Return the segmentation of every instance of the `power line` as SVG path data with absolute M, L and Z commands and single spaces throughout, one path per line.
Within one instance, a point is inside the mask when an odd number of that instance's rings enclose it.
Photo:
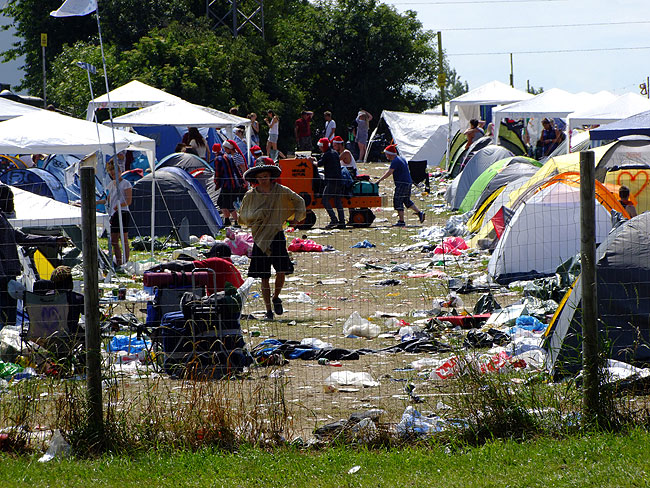
M 497 30 L 527 29 L 546 28 L 580 27 L 593 26 L 629 25 L 644 24 L 650 24 L 650 21 L 622 21 L 620 22 L 605 22 L 593 23 L 571 24 L 538 25 L 499 26 L 497 27 L 471 27 L 432 29 L 435 31 L 439 30 L 443 32 L 458 31 L 474 31 Z
M 394 2 L 386 2 L 395 5 L 445 5 L 468 4 L 491 4 L 500 3 L 504 4 L 527 3 L 537 3 L 560 2 L 564 2 L 568 0 L 459 0 L 455 1 L 451 0 L 435 0 L 431 1 L 416 1 Z
M 472 56 L 495 55 L 524 54 L 535 54 L 558 53 L 588 52 L 614 51 L 635 50 L 645 50 L 650 49 L 650 46 L 645 46 L 643 47 L 625 47 L 603 48 L 572 49 L 556 50 L 526 51 L 515 51 L 493 52 L 485 52 L 479 53 L 475 52 L 467 53 L 447 53 L 447 56 Z

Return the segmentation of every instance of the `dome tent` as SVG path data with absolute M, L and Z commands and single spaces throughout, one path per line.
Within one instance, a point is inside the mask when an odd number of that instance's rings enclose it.
M 610 358 L 639 365 L 647 365 L 650 361 L 650 278 L 650 213 L 646 212 L 624 223 L 609 235 L 596 251 L 596 287 L 599 329 L 599 334 L 610 347 L 608 353 Z M 548 352 L 546 367 L 556 378 L 577 373 L 581 367 L 581 339 L 582 323 L 581 306 L 582 286 L 580 277 L 571 290 L 566 294 L 545 333 L 545 348 Z
M 221 219 L 205 190 L 190 174 L 183 170 L 175 167 L 165 167 L 155 172 L 156 189 L 155 194 L 155 235 L 165 235 L 171 233 L 175 228 L 179 228 L 184 219 L 188 222 L 190 233 L 199 236 L 203 234 L 215 235 L 222 226 Z M 153 174 L 149 174 L 137 182 L 133 187 L 133 199 L 130 209 L 133 219 L 133 224 L 138 228 L 140 235 L 151 235 L 151 210 L 152 198 L 151 194 Z

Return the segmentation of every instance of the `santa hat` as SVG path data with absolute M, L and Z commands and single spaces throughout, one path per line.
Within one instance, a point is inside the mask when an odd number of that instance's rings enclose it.
M 258 156 L 262 155 L 263 153 L 262 149 L 257 145 L 255 145 L 251 147 L 250 151 L 253 155 Z
M 344 141 L 342 137 L 340 136 L 335 136 L 332 141 L 334 143 L 340 144 L 344 144 Z
M 233 149 L 236 147 L 236 143 L 232 140 L 226 140 L 222 145 L 223 148 L 230 149 L 232 150 Z
M 327 151 L 329 147 L 330 142 L 328 138 L 322 137 L 318 142 L 318 146 L 322 148 L 323 151 Z
M 213 143 L 212 149 L 213 153 L 217 154 L 221 152 L 222 150 L 221 144 L 217 143 L 215 143 L 214 145 Z
M 384 149 L 384 153 L 389 155 L 393 155 L 397 156 L 397 148 L 395 144 L 391 144 Z

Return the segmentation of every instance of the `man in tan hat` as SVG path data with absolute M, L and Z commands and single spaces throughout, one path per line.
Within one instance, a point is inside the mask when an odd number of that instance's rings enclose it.
M 245 194 L 239 211 L 239 223 L 250 227 L 254 242 L 248 276 L 261 279 L 262 296 L 266 307 L 265 320 L 273 320 L 274 314 L 281 315 L 283 311 L 282 301 L 279 296 L 285 281 L 285 275 L 293 273 L 294 268 L 286 248 L 286 242 L 282 225 L 288 220 L 302 221 L 306 216 L 306 207 L 303 198 L 288 188 L 275 182 L 281 174 L 281 167 L 273 165 L 266 164 L 253 167 L 245 172 L 244 178 L 255 186 Z M 271 296 L 270 284 L 271 266 L 275 269 L 276 274 L 273 295 Z

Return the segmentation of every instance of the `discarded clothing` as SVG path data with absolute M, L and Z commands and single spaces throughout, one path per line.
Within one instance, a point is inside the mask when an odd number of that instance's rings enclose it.
M 434 254 L 452 254 L 457 256 L 460 255 L 462 250 L 469 249 L 465 241 L 462 237 L 449 237 L 444 239 L 442 245 L 437 246 L 434 250 Z
M 359 242 L 349 247 L 354 248 L 372 248 L 376 247 L 375 245 L 370 242 L 366 239 L 364 240 Z
M 323 252 L 323 246 L 310 239 L 294 238 L 288 247 L 288 250 L 292 252 Z

